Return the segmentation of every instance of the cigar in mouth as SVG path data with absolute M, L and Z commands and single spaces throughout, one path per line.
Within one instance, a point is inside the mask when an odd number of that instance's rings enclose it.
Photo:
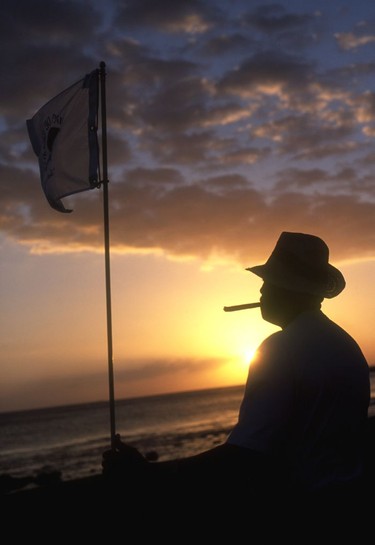
M 251 303 L 238 305 L 230 306 L 224 306 L 223 310 L 226 312 L 229 312 L 234 311 L 247 309 L 258 308 L 260 307 L 260 302 L 255 302 L 257 303 Z

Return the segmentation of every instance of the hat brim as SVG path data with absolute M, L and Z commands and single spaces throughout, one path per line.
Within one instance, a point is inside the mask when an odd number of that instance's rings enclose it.
M 303 293 L 308 293 L 330 299 L 335 297 L 342 292 L 346 284 L 345 280 L 341 272 L 334 266 L 328 264 L 323 279 L 318 280 L 308 279 L 296 274 L 292 274 L 281 265 L 279 268 L 271 267 L 267 264 L 250 267 L 246 269 L 264 280 L 288 290 Z

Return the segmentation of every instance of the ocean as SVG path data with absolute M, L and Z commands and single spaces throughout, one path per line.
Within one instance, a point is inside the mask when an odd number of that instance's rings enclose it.
M 19 479 L 29 478 L 32 485 L 40 476 L 60 472 L 62 481 L 85 477 L 101 473 L 101 461 L 103 452 L 110 448 L 110 422 L 108 401 L 82 404 L 6 413 L 0 414 L 0 476 L 9 476 Z M 236 421 L 244 386 L 229 387 L 118 400 L 115 404 L 116 431 L 125 442 L 135 446 L 146 456 L 156 458 L 161 461 L 194 454 L 223 442 Z
M 30 487 L 42 484 L 44 479 L 54 476 L 63 481 L 100 474 L 102 453 L 110 447 L 110 422 L 108 401 L 82 404 L 6 413 L 0 414 L 0 482 L 9 482 L 9 477 Z M 126 443 L 136 446 L 149 459 L 167 460 L 196 454 L 223 442 L 236 421 L 244 389 L 244 385 L 238 386 L 118 400 L 115 405 L 116 431 Z M 368 413 L 375 417 L 375 377 L 372 373 L 372 402 Z

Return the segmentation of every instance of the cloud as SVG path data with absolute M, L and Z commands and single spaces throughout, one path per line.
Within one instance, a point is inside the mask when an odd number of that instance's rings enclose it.
M 216 8 L 211 7 L 209 3 L 198 0 L 179 0 L 179 3 L 172 0 L 162 0 L 155 2 L 152 0 L 131 0 L 119 6 L 117 18 L 120 24 L 130 28 L 134 26 L 155 29 L 170 33 L 186 33 L 186 34 L 206 32 L 210 27 L 220 12 Z
M 185 184 L 180 172 L 172 169 L 150 170 L 135 169 L 128 174 L 128 183 L 115 183 L 110 188 L 111 212 L 111 251 L 161 251 L 167 256 L 197 257 L 208 260 L 219 257 L 240 260 L 261 258 L 265 247 L 269 248 L 281 230 L 298 230 L 316 232 L 334 244 L 337 258 L 346 259 L 362 256 L 374 257 L 374 203 L 366 202 L 353 195 L 334 195 L 329 190 L 329 185 L 337 189 L 340 179 L 323 171 L 308 171 L 290 170 L 285 172 L 285 181 L 269 194 L 253 187 L 249 180 L 238 175 L 202 178 L 194 184 Z M 36 175 L 4 168 L 1 177 L 9 180 L 3 195 L 3 212 L 1 216 L 1 227 L 11 238 L 29 246 L 36 252 L 51 251 L 66 252 L 91 249 L 98 252 L 102 250 L 101 217 L 96 190 L 80 195 L 74 206 L 75 211 L 67 218 L 51 210 L 43 200 Z M 322 183 L 327 192 L 314 192 L 311 196 L 295 190 Z M 342 171 L 341 181 L 346 176 L 346 185 L 352 187 L 353 171 Z M 23 199 L 19 197 L 20 189 L 24 190 Z
M 25 121 L 44 103 L 104 60 L 107 66 L 108 151 L 110 176 L 111 242 L 113 252 L 158 252 L 170 257 L 238 260 L 263 257 L 263 248 L 270 248 L 281 230 L 315 231 L 332 244 L 338 259 L 374 258 L 374 200 L 372 139 L 374 132 L 374 95 L 369 89 L 375 66 L 358 50 L 355 60 L 347 48 L 336 51 L 337 57 L 327 59 L 321 52 L 337 23 L 324 12 L 318 17 L 311 8 L 289 9 L 285 3 L 262 5 L 250 10 L 245 1 L 239 9 L 206 1 L 182 2 L 165 1 L 110 2 L 105 8 L 99 3 L 45 1 L 16 3 L 6 0 L 3 9 L 0 57 L 3 62 L 3 78 L 0 93 L 0 186 L 2 197 L 0 228 L 14 243 L 26 245 L 32 252 L 53 252 L 102 251 L 100 191 L 94 190 L 71 198 L 74 213 L 67 219 L 49 208 L 42 194 L 36 160 L 27 137 Z M 351 42 L 342 32 L 340 44 Z
M 288 11 L 282 4 L 270 3 L 271 4 L 258 6 L 244 16 L 243 20 L 243 24 L 252 28 L 265 35 L 270 39 L 275 38 L 276 41 L 288 47 L 299 48 L 307 46 L 316 40 L 317 31 L 316 28 L 319 23 L 319 14 L 303 13 L 295 13 Z
M 88 372 L 64 373 L 56 372 L 46 377 L 30 377 L 26 380 L 19 379 L 17 384 L 7 383 L 7 388 L 1 392 L 0 411 L 7 411 L 23 408 L 26 399 L 26 409 L 88 402 L 108 399 L 108 374 L 105 370 L 93 372 L 91 368 Z M 129 391 L 134 395 L 150 395 L 150 389 L 159 393 L 163 391 L 173 391 L 173 381 L 181 381 L 185 388 L 196 389 L 196 379 L 200 377 L 202 372 L 212 373 L 228 362 L 225 358 L 207 358 L 171 359 L 166 358 L 131 361 L 127 361 L 124 365 L 117 364 L 115 368 L 114 377 L 116 388 L 116 399 L 120 399 L 124 396 L 129 398 Z M 81 361 L 80 369 L 85 368 Z
M 129 364 L 125 367 L 119 368 L 116 372 L 116 378 L 120 381 L 128 381 L 143 380 L 153 378 L 161 378 L 164 376 L 176 375 L 181 373 L 194 374 L 206 370 L 208 371 L 216 369 L 221 364 L 226 362 L 225 358 L 175 358 L 172 359 L 164 358 L 162 359 L 153 359 L 141 361 L 137 360 L 136 365 Z
M 335 36 L 338 44 L 342 49 L 347 50 L 356 49 L 372 43 L 375 41 L 375 35 L 370 35 L 358 36 L 353 33 L 349 32 L 350 33 L 336 33 Z

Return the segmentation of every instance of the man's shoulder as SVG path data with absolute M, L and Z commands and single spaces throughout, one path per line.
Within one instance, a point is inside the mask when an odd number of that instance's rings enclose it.
M 269 335 L 260 345 L 257 351 L 259 357 L 263 360 L 271 358 L 274 359 L 276 355 L 280 358 L 285 352 L 285 348 L 289 343 L 287 336 L 285 334 L 284 330 L 280 330 Z
M 317 333 L 319 329 L 326 329 L 327 325 L 330 321 L 322 312 L 306 312 L 298 316 L 284 328 L 268 336 L 261 345 L 261 349 L 265 352 L 275 352 L 287 354 L 292 350 L 294 354 L 301 349 L 305 349 L 310 342 L 315 342 Z

